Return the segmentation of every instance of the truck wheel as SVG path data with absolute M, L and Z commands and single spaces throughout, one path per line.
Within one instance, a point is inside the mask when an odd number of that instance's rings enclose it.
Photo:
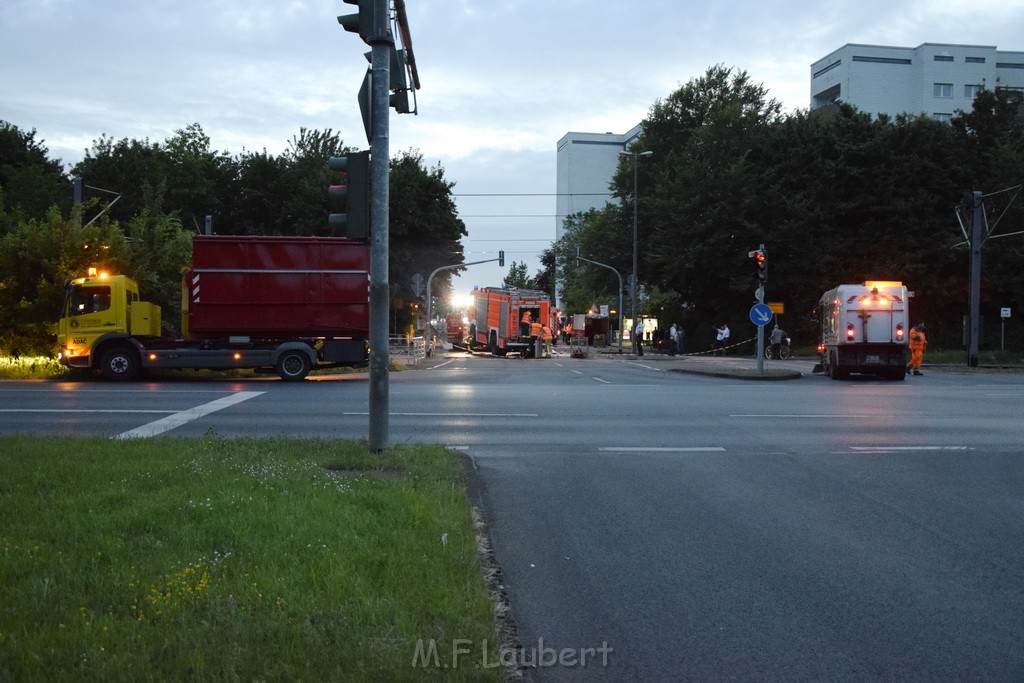
M 127 381 L 133 379 L 139 371 L 140 362 L 134 351 L 126 347 L 119 347 L 107 351 L 103 354 L 100 366 L 100 370 L 104 379 L 116 381 Z
M 307 354 L 298 350 L 289 350 L 281 354 L 278 359 L 276 367 L 277 374 L 285 381 L 301 381 L 307 376 L 311 368 L 311 364 Z

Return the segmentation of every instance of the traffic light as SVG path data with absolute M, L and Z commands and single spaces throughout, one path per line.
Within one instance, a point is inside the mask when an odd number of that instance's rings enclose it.
M 331 213 L 327 219 L 333 235 L 344 236 L 355 239 L 369 239 L 370 205 L 369 151 L 351 153 L 346 156 L 331 157 L 328 163 L 330 169 L 344 174 L 344 184 L 331 185 L 328 189 L 328 196 L 338 203 L 344 203 L 345 213 Z
M 505 262 L 504 255 L 504 251 L 500 249 L 499 253 L 498 264 L 499 262 L 499 267 L 504 267 Z
M 762 249 L 749 252 L 748 255 L 755 260 L 757 268 L 757 274 L 759 282 L 763 284 L 767 279 L 767 271 L 766 252 Z
M 338 21 L 346 31 L 358 33 L 364 42 L 369 44 L 374 28 L 374 10 L 375 0 L 343 0 L 344 3 L 358 6 L 358 13 L 339 16 L 337 17 Z

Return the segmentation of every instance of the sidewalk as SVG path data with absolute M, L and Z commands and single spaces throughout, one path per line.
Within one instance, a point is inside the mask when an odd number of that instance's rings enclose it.
M 667 371 L 716 377 L 748 379 L 758 381 L 792 380 L 810 374 L 815 363 L 813 359 L 763 360 L 763 373 L 757 372 L 757 358 L 745 356 L 718 356 L 711 354 L 671 356 L 667 354 L 648 351 L 641 357 L 624 350 L 620 356 L 616 347 L 606 349 L 591 349 L 591 357 L 614 360 L 627 360 L 631 362 L 656 364 Z

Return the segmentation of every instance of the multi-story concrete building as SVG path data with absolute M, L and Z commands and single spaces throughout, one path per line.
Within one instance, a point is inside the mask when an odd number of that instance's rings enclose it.
M 562 237 L 564 219 L 569 215 L 602 206 L 611 199 L 609 186 L 619 160 L 618 154 L 625 150 L 640 134 L 642 126 L 638 125 L 623 134 L 569 132 L 557 142 L 557 161 L 556 238 Z
M 969 111 L 978 90 L 1004 88 L 1024 92 L 1024 52 L 999 51 L 993 46 L 924 43 L 916 48 L 847 44 L 811 64 L 811 109 L 817 108 L 839 100 L 852 104 L 860 110 L 873 115 L 925 114 L 940 120 L 950 120 L 957 110 Z
M 641 126 L 637 125 L 624 134 L 568 132 L 558 141 L 556 165 L 557 182 L 556 213 L 556 240 L 563 236 L 565 218 L 572 214 L 602 207 L 611 199 L 609 187 L 619 159 L 619 153 L 625 150 L 640 134 Z M 555 304 L 561 307 L 560 294 Z

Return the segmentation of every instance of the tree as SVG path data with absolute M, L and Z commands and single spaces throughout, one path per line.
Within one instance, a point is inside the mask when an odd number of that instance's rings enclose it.
M 461 238 L 468 234 L 465 225 L 458 215 L 452 192 L 454 184 L 445 178 L 443 169 L 439 164 L 431 168 L 424 166 L 422 155 L 416 151 L 410 150 L 393 157 L 390 168 L 389 214 L 390 218 L 390 282 L 392 307 L 408 316 L 408 303 L 412 294 L 409 284 L 416 273 L 425 278 L 438 267 L 461 264 L 464 260 Z M 432 292 L 442 295 L 450 290 L 450 277 L 460 269 L 439 272 L 432 284 Z M 399 319 L 398 325 L 399 330 L 408 323 L 407 319 Z
M 103 218 L 87 227 L 81 227 L 81 206 L 69 216 L 64 216 L 55 205 L 42 220 L 22 221 L 0 239 L 0 351 L 14 355 L 31 354 L 52 356 L 55 352 L 56 324 L 66 279 L 85 275 L 89 266 L 123 269 L 127 246 L 118 224 Z
M 536 289 L 534 280 L 527 276 L 527 267 L 525 262 L 520 262 L 512 261 L 510 265 L 508 273 L 503 280 L 503 286 L 507 288 L 530 289 Z
M 541 267 L 536 273 L 533 280 L 535 286 L 534 288 L 547 293 L 553 298 L 555 298 L 555 282 L 556 284 L 555 271 L 556 258 L 554 246 L 542 251 L 540 257 Z
M 52 205 L 57 204 L 66 210 L 70 208 L 72 201 L 72 188 L 63 171 L 63 164 L 58 160 L 52 160 L 42 140 L 36 140 L 36 131 L 26 132 L 5 121 L 0 121 L 0 236 L 15 225 L 19 219 L 43 219 Z
M 643 132 L 636 148 L 654 152 L 651 157 L 638 162 L 640 271 L 641 282 L 666 292 L 674 292 L 710 315 L 727 316 L 744 308 L 751 297 L 752 288 L 744 259 L 751 243 L 757 244 L 762 234 L 764 215 L 751 181 L 755 168 L 750 155 L 758 140 L 779 117 L 780 103 L 767 97 L 765 87 L 753 83 L 745 72 L 716 66 L 654 105 L 642 124 Z M 633 177 L 632 158 L 623 156 L 612 183 L 613 194 L 622 199 L 623 224 L 632 213 Z

